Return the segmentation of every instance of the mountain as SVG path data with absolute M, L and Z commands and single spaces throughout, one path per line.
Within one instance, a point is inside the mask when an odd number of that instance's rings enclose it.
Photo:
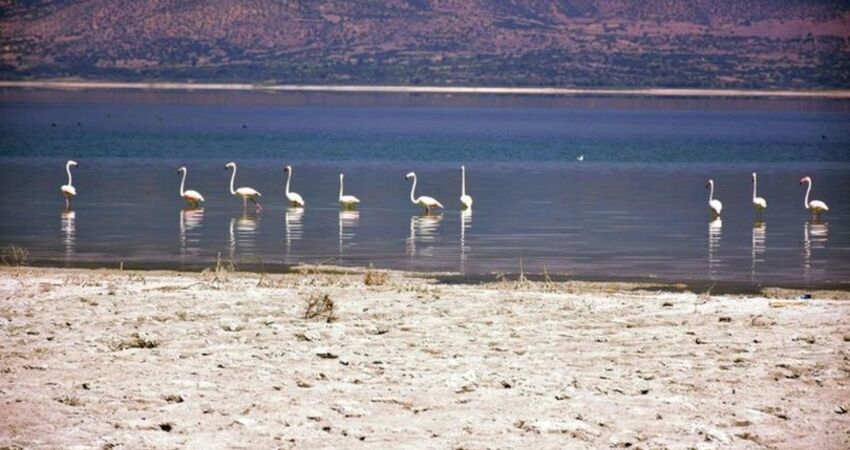
M 524 0 L 316 0 L 312 1 L 262 0 L 48 0 L 24 1 L 0 0 L 0 79 L 71 78 L 122 80 L 179 80 L 339 84 L 367 84 L 598 87 L 672 87 L 786 89 L 850 88 L 850 2 L 839 0 Z

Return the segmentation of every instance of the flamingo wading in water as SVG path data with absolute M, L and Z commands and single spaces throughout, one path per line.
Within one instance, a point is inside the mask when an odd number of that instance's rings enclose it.
M 427 214 L 430 214 L 433 208 L 437 208 L 444 209 L 443 205 L 438 201 L 432 197 L 426 196 L 415 197 L 415 190 L 417 182 L 417 178 L 415 172 L 410 172 L 405 177 L 405 179 L 412 179 L 413 181 L 411 189 L 410 198 L 411 202 L 424 208 L 425 208 Z
M 460 199 L 463 209 L 471 209 L 473 202 L 472 197 L 466 194 L 466 185 L 465 170 L 465 166 L 461 165 L 462 185 L 462 190 Z
M 304 207 L 305 203 L 303 199 L 299 194 L 294 192 L 290 192 L 290 182 L 292 177 L 293 171 L 291 166 L 287 165 L 284 169 L 285 172 L 287 172 L 287 179 L 285 189 L 285 194 L 290 205 L 294 207 Z
M 763 211 L 767 208 L 767 204 L 766 200 L 762 197 L 757 197 L 757 175 L 754 171 L 752 174 L 753 191 L 753 195 L 752 202 L 758 216 L 760 217 L 763 213 Z
M 812 181 L 811 177 L 807 176 L 800 180 L 800 184 L 808 183 L 808 185 L 805 196 L 804 201 L 804 207 L 810 211 L 814 215 L 817 220 L 821 220 L 820 219 L 821 214 L 829 210 L 827 204 L 822 201 L 818 200 L 813 200 L 809 201 L 809 197 L 812 186 Z
M 230 191 L 232 195 L 240 197 L 243 199 L 243 210 L 247 208 L 247 201 L 250 200 L 255 205 L 257 210 L 262 210 L 262 207 L 257 199 L 261 197 L 261 193 L 254 189 L 249 187 L 241 187 L 234 190 L 234 184 L 237 168 L 235 162 L 230 162 L 226 164 L 225 169 L 233 169 L 233 170 L 230 182 Z
M 339 182 L 340 186 L 339 193 L 339 198 L 338 200 L 343 209 L 352 209 L 359 205 L 360 201 L 358 198 L 352 195 L 343 195 L 343 186 L 344 174 L 340 172 L 339 177 Z
M 722 202 L 719 200 L 714 198 L 714 183 L 713 179 L 709 179 L 706 188 L 710 189 L 710 193 L 708 205 L 712 213 L 714 218 L 720 217 L 722 210 Z
M 66 209 L 70 209 L 70 202 L 71 198 L 77 195 L 76 189 L 72 186 L 72 177 L 70 169 L 72 167 L 77 167 L 78 163 L 72 160 L 68 160 L 66 163 L 66 170 L 68 177 L 68 183 L 60 188 L 65 198 L 65 205 Z
M 184 190 L 187 173 L 187 169 L 185 166 L 181 166 L 177 171 L 178 173 L 182 173 L 182 178 L 180 186 L 180 196 L 188 202 L 191 206 L 195 208 L 199 207 L 200 203 L 205 201 L 204 197 L 198 192 L 194 190 Z

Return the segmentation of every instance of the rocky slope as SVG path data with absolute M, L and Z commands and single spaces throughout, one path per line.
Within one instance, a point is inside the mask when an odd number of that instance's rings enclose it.
M 840 1 L 779 0 L 698 0 L 689 2 L 605 0 L 383 0 L 315 1 L 307 2 L 260 0 L 140 0 L 129 2 L 82 0 L 0 1 L 0 77 L 7 79 L 61 77 L 131 80 L 148 79 L 328 83 L 475 85 L 630 86 L 769 88 L 850 88 L 850 4 Z

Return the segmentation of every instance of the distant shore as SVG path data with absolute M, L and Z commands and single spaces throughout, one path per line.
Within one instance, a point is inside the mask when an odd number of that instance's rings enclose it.
M 269 85 L 246 83 L 200 83 L 178 82 L 116 82 L 94 81 L 53 81 L 47 80 L 25 81 L 0 81 L 0 88 L 81 90 L 91 89 L 136 90 L 171 90 L 289 92 L 360 93 L 371 93 L 489 95 L 558 96 L 690 97 L 779 98 L 844 99 L 850 99 L 850 90 L 824 90 L 820 91 L 733 89 L 647 88 L 616 89 L 607 88 L 508 87 L 416 86 L 384 85 L 327 85 L 305 84 L 283 84 Z

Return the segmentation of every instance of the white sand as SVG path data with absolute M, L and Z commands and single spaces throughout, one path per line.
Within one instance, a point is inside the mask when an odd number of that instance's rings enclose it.
M 210 274 L 5 268 L 0 277 L 0 448 L 55 448 L 577 448 L 850 448 L 850 395 L 850 300 L 805 301 L 636 291 L 625 285 L 583 284 L 460 286 L 439 285 L 430 280 L 394 274 L 385 286 L 365 287 L 363 275 L 308 274 L 266 277 L 259 288 L 257 274 L 222 274 L 221 283 Z M 305 298 L 326 293 L 336 302 L 337 321 L 304 320 Z M 158 344 L 155 348 L 123 348 L 145 342 Z
M 176 82 L 125 82 L 44 80 L 22 81 L 0 80 L 0 88 L 56 89 L 77 90 L 93 89 L 166 90 L 302 92 L 355 93 L 396 93 L 484 95 L 583 96 L 666 97 L 715 97 L 744 98 L 799 98 L 850 99 L 850 90 L 783 90 L 727 89 L 661 88 L 640 88 L 624 89 L 600 88 L 512 87 L 427 86 L 369 85 L 254 84 L 248 83 L 198 83 Z

